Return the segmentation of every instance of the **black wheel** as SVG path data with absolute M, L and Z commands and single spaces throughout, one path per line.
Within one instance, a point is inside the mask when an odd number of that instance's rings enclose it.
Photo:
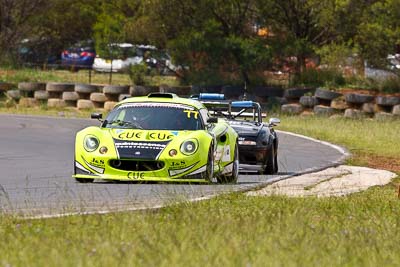
M 79 178 L 75 178 L 76 181 L 80 183 L 91 183 L 95 180 L 93 179 Z
M 202 175 L 203 176 L 202 178 L 210 182 L 212 181 L 214 174 L 214 162 L 213 153 L 212 144 L 211 146 L 208 153 L 208 159 L 207 163 L 206 170 Z
M 278 173 L 279 169 L 278 164 L 278 157 L 277 153 L 278 155 L 277 151 L 275 155 L 275 161 L 274 159 L 275 164 L 274 173 Z
M 239 146 L 235 145 L 234 157 L 232 171 L 230 175 L 222 175 L 217 177 L 218 184 L 219 183 L 237 183 L 239 171 L 239 156 L 238 147 Z
M 270 149 L 268 151 L 266 165 L 264 173 L 269 174 L 273 174 L 275 173 L 275 169 L 277 169 L 275 161 L 276 159 L 274 145 L 272 144 Z

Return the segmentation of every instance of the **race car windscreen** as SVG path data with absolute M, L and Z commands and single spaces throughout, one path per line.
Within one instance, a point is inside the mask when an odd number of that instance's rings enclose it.
M 158 103 L 127 103 L 118 107 L 109 113 L 103 126 L 107 128 L 137 129 L 152 130 L 198 130 L 203 129 L 202 121 L 200 117 L 201 116 L 197 110 L 192 107 L 180 104 Z

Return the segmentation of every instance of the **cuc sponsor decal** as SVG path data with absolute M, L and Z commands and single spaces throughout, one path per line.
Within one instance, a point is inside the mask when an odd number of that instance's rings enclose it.
M 118 138 L 121 139 L 140 139 L 142 136 L 143 132 L 135 132 L 125 131 L 127 132 L 123 132 L 118 135 Z
M 168 140 L 173 138 L 175 136 L 171 134 L 161 133 L 153 132 L 149 134 L 149 139 L 152 140 Z
M 128 179 L 135 180 L 139 180 L 144 179 L 144 175 L 146 175 L 142 172 L 129 172 L 127 175 Z
M 117 134 L 119 140 L 145 140 L 162 141 L 166 141 L 170 140 L 175 137 L 178 133 L 168 132 L 155 132 L 157 131 L 147 133 L 143 131 L 124 131 Z

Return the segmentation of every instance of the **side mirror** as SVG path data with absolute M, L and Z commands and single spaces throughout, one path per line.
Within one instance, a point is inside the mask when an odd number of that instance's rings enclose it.
M 276 126 L 281 123 L 280 119 L 276 118 L 270 118 L 269 122 L 269 126 L 274 127 L 272 126 Z
M 100 113 L 92 113 L 91 115 L 91 119 L 95 119 L 100 120 L 102 119 L 102 114 Z
M 214 117 L 211 117 L 207 119 L 207 123 L 217 123 L 218 122 L 218 118 Z

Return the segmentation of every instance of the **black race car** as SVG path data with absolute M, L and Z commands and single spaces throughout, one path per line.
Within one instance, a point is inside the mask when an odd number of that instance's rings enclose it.
M 263 123 L 263 118 L 267 115 L 263 113 L 259 103 L 252 101 L 230 101 L 225 99 L 223 94 L 201 94 L 191 97 L 197 99 L 203 103 L 208 109 L 212 116 L 217 116 L 226 118 L 232 128 L 236 130 L 239 135 L 238 141 L 239 147 L 239 162 L 241 171 L 256 171 L 267 174 L 274 174 L 278 172 L 278 162 L 277 158 L 278 152 L 278 137 L 273 127 L 279 124 L 280 120 L 276 118 L 271 118 L 268 123 Z

